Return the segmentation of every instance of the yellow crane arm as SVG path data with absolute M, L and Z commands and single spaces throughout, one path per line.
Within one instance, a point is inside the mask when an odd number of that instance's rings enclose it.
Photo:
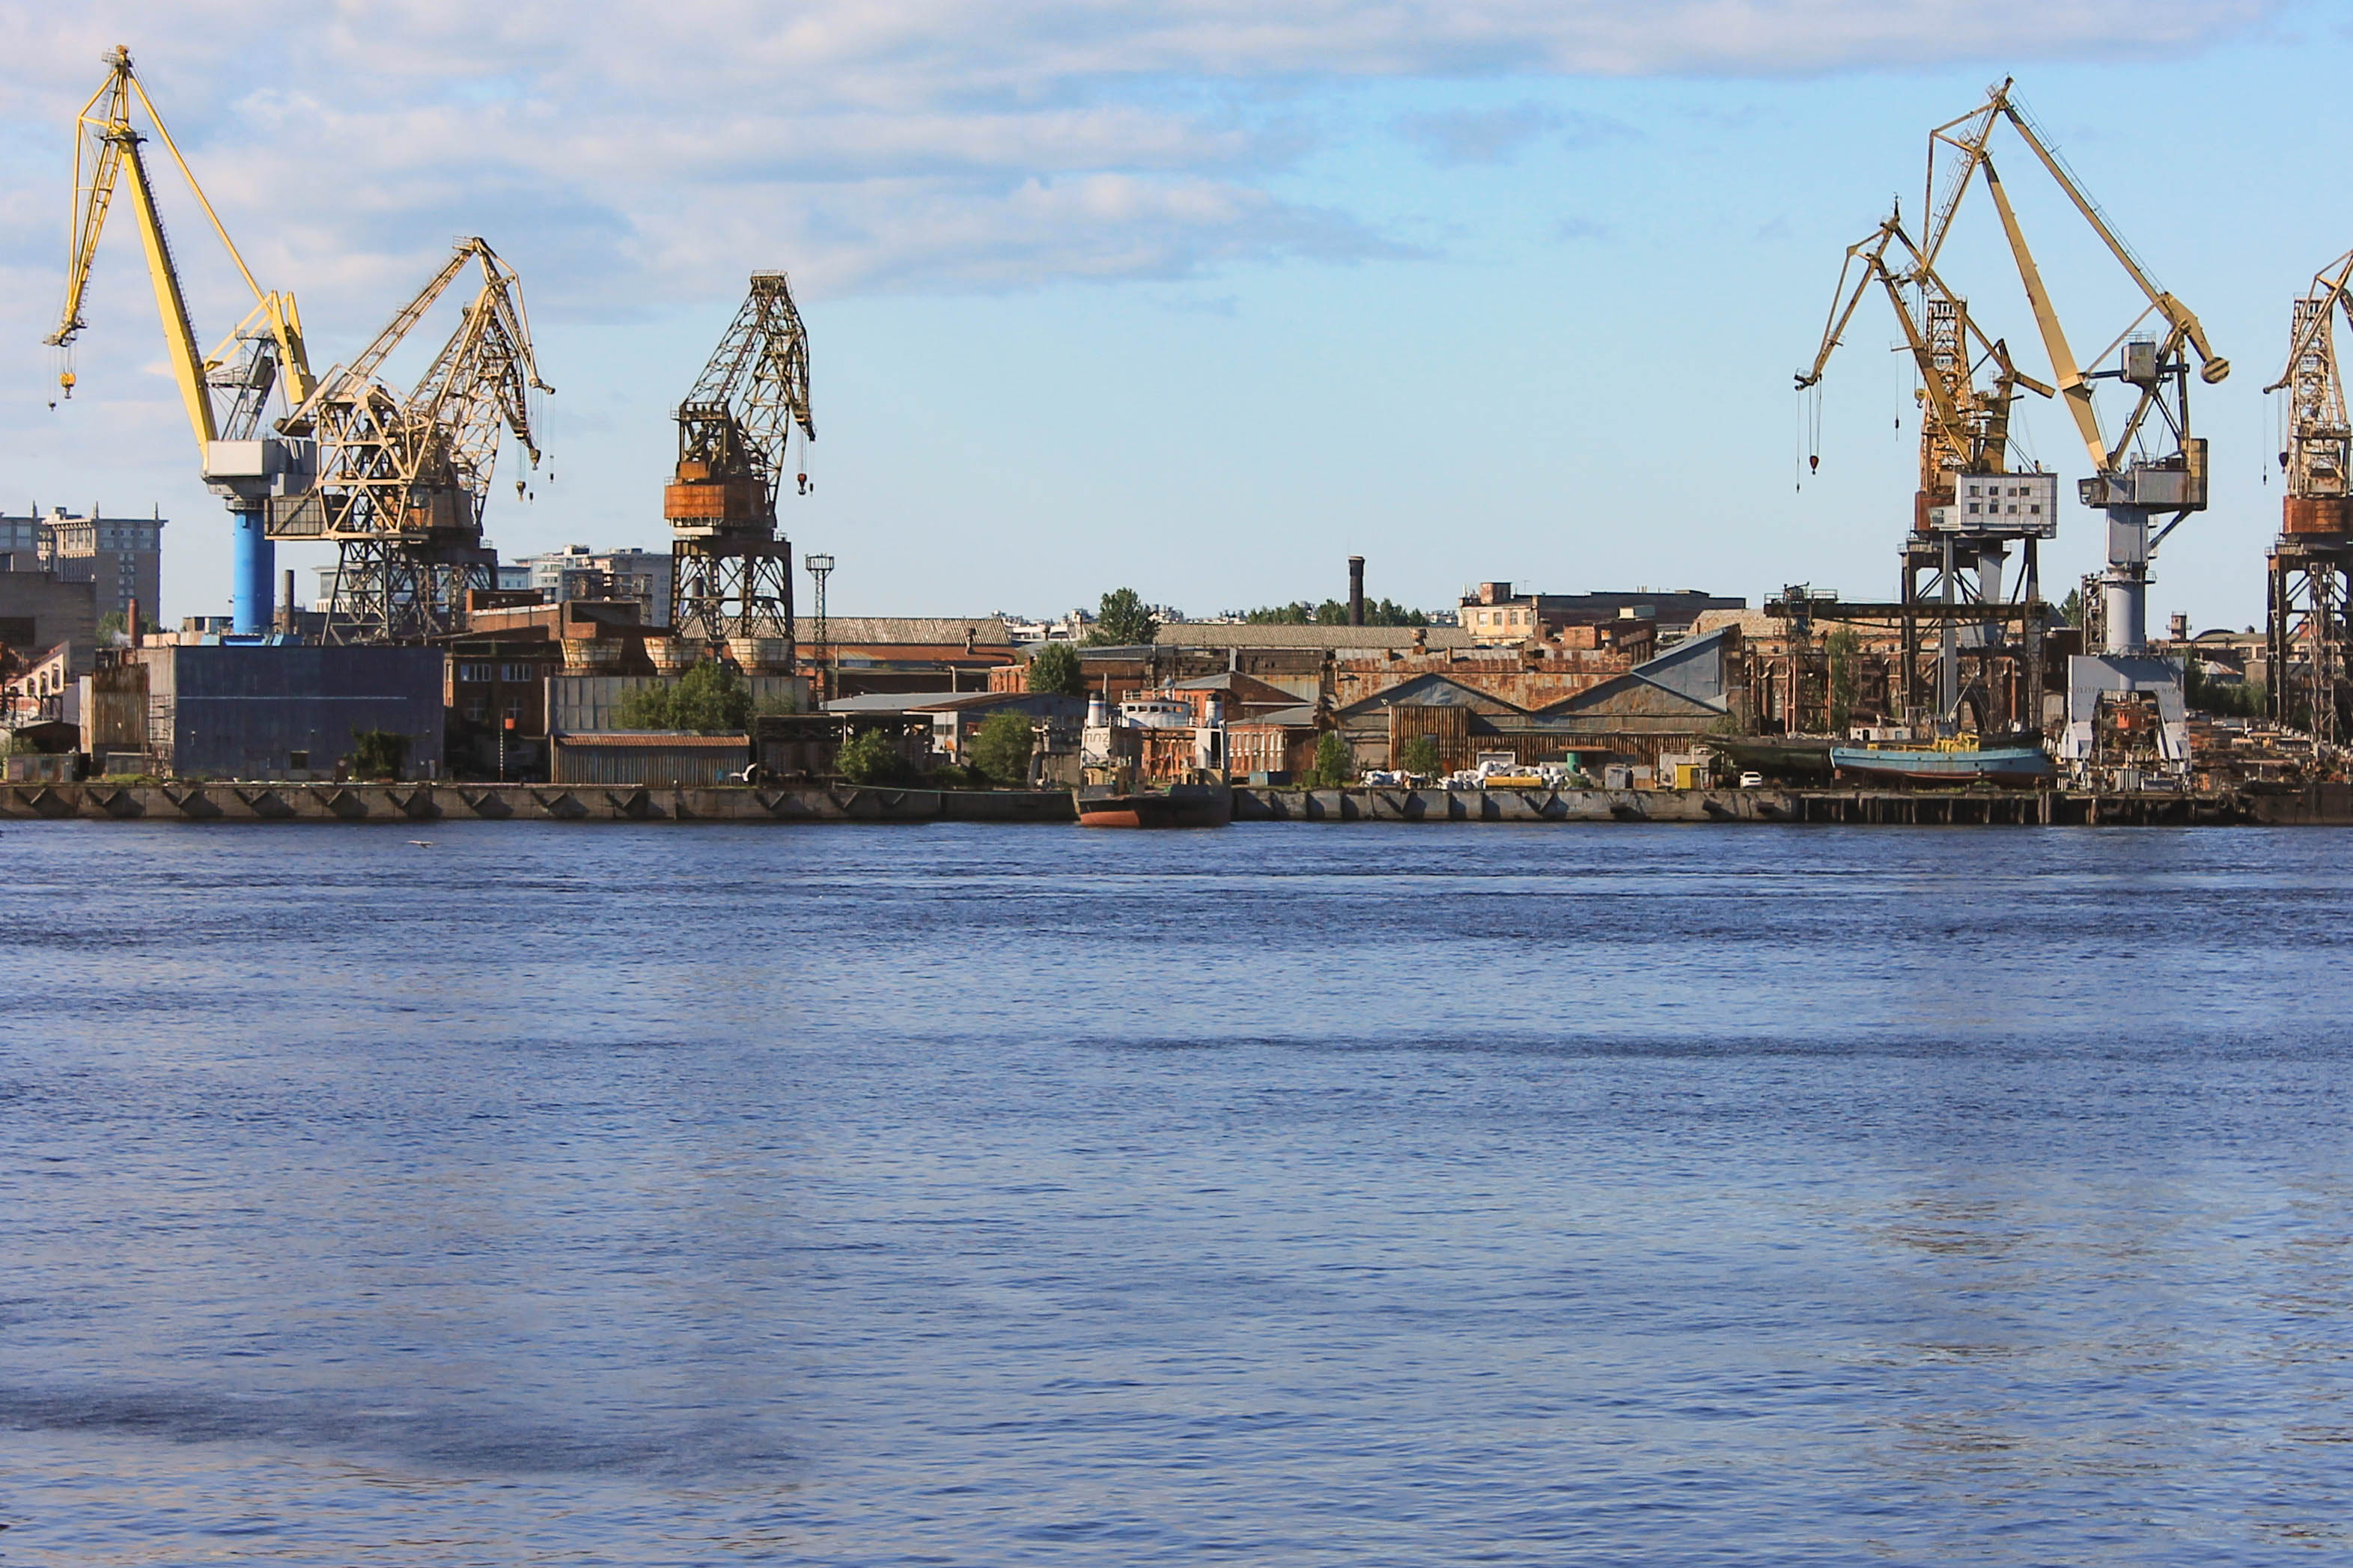
M 127 164 L 134 214 L 165 335 L 168 356 L 195 433 L 208 450 L 218 432 L 206 376 L 226 360 L 231 345 L 259 321 L 274 340 L 291 401 L 307 395 L 312 384 L 297 308 L 291 295 L 260 289 L 134 73 L 128 48 L 118 47 L 106 57 L 111 75 L 83 108 L 77 121 L 75 216 L 70 237 L 67 292 L 58 328 L 47 342 L 69 347 L 86 325 L 80 314 L 90 270 L 116 184 Z M 200 354 L 178 275 L 132 118 L 133 100 L 147 116 L 257 302 L 245 322 L 210 356 Z
M 2353 251 L 2349 251 L 2316 273 L 2306 298 L 2321 300 L 2321 305 L 2306 316 L 2294 339 L 2284 368 L 2278 379 L 2263 389 L 2266 394 L 2283 389 L 2293 380 L 2299 362 L 2314 349 L 2316 339 L 2330 331 L 2332 313 L 2340 306 L 2346 309 L 2349 320 L 2353 320 L 2353 296 L 2348 293 L 2348 282 L 2353 282 Z
M 1996 95 L 2000 110 L 2116 260 L 2173 329 L 2184 336 L 2199 355 L 2201 379 L 2216 384 L 2229 374 L 2230 362 L 2213 354 L 2200 321 L 2187 306 L 2151 281 L 2129 250 L 2038 134 L 2027 118 L 2008 97 L 2007 85 Z
M 2096 470 L 2105 472 L 2109 465 L 2107 447 L 2100 430 L 2091 386 L 2080 370 L 2006 192 L 1990 158 L 1980 154 L 1977 162 L 1994 202 L 2054 372 L 2055 387 L 2070 411 Z

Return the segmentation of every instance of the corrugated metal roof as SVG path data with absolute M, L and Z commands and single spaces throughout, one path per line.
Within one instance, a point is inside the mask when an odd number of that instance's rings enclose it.
M 1289 647 L 1381 649 L 1413 647 L 1418 633 L 1430 648 L 1469 647 L 1476 645 L 1472 636 L 1459 627 L 1350 626 L 1186 622 L 1159 626 L 1155 641 L 1162 647 Z
M 951 645 L 961 651 L 968 634 L 976 645 L 1008 646 L 1016 641 L 1008 624 L 995 616 L 958 617 L 828 616 L 826 625 L 827 642 L 832 646 L 871 644 L 933 647 Z M 813 641 L 817 630 L 813 616 L 797 616 L 797 629 L 802 641 Z

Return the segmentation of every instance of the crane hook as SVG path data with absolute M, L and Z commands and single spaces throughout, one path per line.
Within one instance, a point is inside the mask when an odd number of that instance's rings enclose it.
M 808 475 L 805 471 L 797 476 L 798 485 L 798 494 L 807 495 L 809 491 L 810 487 Z
M 1818 453 L 1809 455 L 1810 472 L 1819 472 L 1820 458 Z
M 525 495 L 525 482 L 519 479 L 514 483 L 515 492 L 519 500 Z

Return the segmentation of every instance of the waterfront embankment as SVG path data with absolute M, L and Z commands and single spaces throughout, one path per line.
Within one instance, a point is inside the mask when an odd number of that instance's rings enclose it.
M 959 822 L 1068 823 L 1075 819 L 1070 795 L 1061 791 L 955 791 L 816 784 L 778 787 L 644 787 L 531 784 L 208 782 L 15 784 L 0 786 L 0 817 L 15 819 L 414 825 L 445 820 L 819 824 Z M 2321 784 L 2266 792 L 2115 794 L 2065 791 L 1923 791 L 1852 789 L 1602 790 L 1280 789 L 1236 786 L 1233 818 L 1240 822 L 1856 825 L 1912 826 L 2353 826 L 2353 785 Z

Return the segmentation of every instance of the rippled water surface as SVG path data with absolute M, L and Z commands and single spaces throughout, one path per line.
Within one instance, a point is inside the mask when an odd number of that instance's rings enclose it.
M 5 1564 L 1367 1563 L 2323 1563 L 2353 1552 L 2353 1153 L 2347 1130 L 2349 835 L 2329 832 L 1251 826 L 1188 836 L 947 826 L 877 830 L 446 825 L 421 847 L 397 830 L 59 824 L 0 829 L 0 1525 Z

